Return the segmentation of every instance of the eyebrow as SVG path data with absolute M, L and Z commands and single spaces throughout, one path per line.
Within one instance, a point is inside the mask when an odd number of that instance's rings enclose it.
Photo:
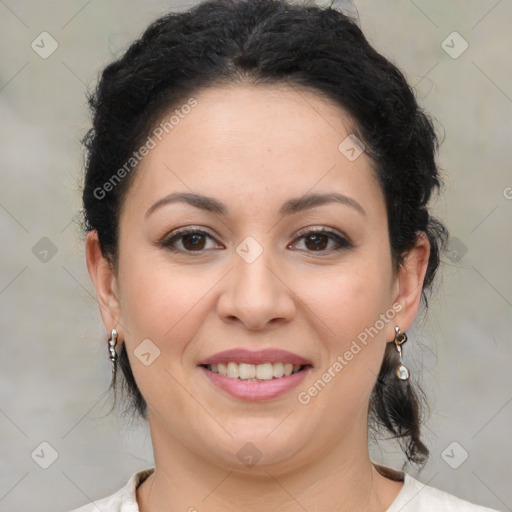
M 329 203 L 336 202 L 351 207 L 363 215 L 366 215 L 366 211 L 359 202 L 348 196 L 336 193 L 329 193 L 327 194 L 307 194 L 298 198 L 293 198 L 285 202 L 281 207 L 279 211 L 279 215 L 284 216 L 288 216 Z M 156 201 L 145 213 L 145 218 L 157 209 L 165 205 L 175 203 L 184 203 L 202 210 L 225 216 L 228 214 L 228 209 L 222 202 L 210 197 L 193 193 L 172 193 Z

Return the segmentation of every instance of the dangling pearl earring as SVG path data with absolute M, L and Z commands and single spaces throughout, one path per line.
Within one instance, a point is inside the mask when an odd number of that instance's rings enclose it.
M 108 340 L 109 357 L 112 362 L 112 372 L 114 373 L 116 372 L 117 358 L 117 353 L 115 349 L 116 349 L 118 333 L 114 327 L 111 332 L 111 335 Z
M 409 379 L 410 373 L 407 367 L 403 364 L 402 359 L 402 345 L 408 340 L 406 333 L 400 332 L 400 329 L 397 325 L 395 328 L 395 337 L 394 339 L 395 347 L 399 355 L 399 363 L 396 368 L 396 374 L 399 379 L 404 381 Z

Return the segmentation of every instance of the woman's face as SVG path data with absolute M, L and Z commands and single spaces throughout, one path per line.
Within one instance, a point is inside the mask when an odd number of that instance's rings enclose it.
M 385 200 L 367 155 L 350 139 L 350 120 L 343 110 L 308 90 L 248 86 L 208 89 L 195 96 L 198 104 L 156 143 L 143 160 L 128 191 L 120 216 L 119 261 L 103 311 L 107 328 L 116 327 L 127 349 L 135 378 L 148 406 L 156 459 L 164 444 L 227 468 L 244 470 L 249 461 L 283 470 L 336 451 L 367 443 L 367 413 L 369 396 L 378 374 L 387 341 L 393 340 L 395 324 L 406 330 L 415 316 L 424 267 L 404 275 L 393 271 L 388 234 Z M 295 374 L 278 377 L 291 366 Z M 191 233 L 179 234 L 186 227 Z

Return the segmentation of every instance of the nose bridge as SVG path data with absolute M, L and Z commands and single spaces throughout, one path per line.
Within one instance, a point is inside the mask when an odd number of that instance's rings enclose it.
M 248 237 L 236 247 L 236 254 L 233 254 L 233 268 L 224 292 L 219 301 L 219 314 L 226 320 L 232 321 L 237 319 L 251 329 L 260 329 L 273 320 L 280 319 L 291 320 L 294 310 L 294 301 L 291 292 L 279 277 L 275 259 L 269 246 L 265 247 L 252 237 Z
M 236 278 L 239 284 L 235 286 L 237 290 L 243 293 L 258 293 L 260 296 L 267 295 L 274 297 L 274 289 L 277 287 L 275 282 L 276 278 L 274 273 L 271 269 L 272 258 L 270 252 L 270 248 L 255 257 L 251 254 L 254 259 L 247 259 L 239 254 L 235 266 Z M 253 252 L 252 247 L 247 254 Z

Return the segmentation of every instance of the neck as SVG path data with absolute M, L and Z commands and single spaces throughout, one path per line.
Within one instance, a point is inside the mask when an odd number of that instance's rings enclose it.
M 379 474 L 369 459 L 367 437 L 356 440 L 347 437 L 327 453 L 319 454 L 315 460 L 296 464 L 288 462 L 285 466 L 255 466 L 238 471 L 212 463 L 199 457 L 174 439 L 162 436 L 158 429 L 152 427 L 152 437 L 155 448 L 155 472 L 136 490 L 140 512 L 152 512 L 162 510 L 177 510 L 198 511 L 207 509 L 212 512 L 243 510 L 250 512 L 259 512 L 263 510 L 278 510 L 284 512 L 303 510 L 326 510 L 341 512 L 357 510 L 363 512 L 385 512 L 391 504 L 402 487 L 402 482 L 395 482 Z

